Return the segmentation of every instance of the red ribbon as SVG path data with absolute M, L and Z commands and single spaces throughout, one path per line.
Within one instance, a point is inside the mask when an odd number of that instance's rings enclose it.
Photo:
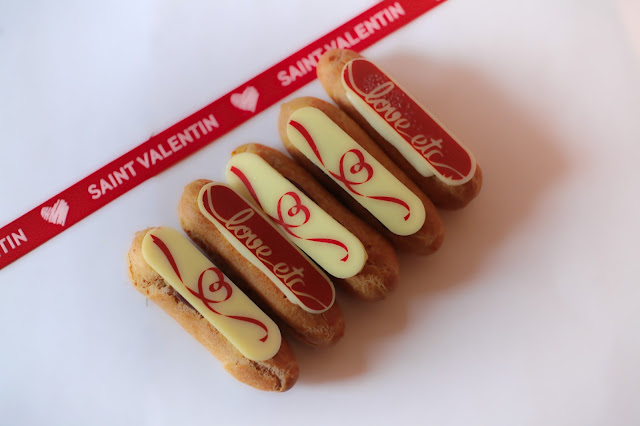
M 188 117 L 156 135 L 0 229 L 0 269 L 13 262 L 132 189 L 207 145 L 315 79 L 315 72 L 311 70 L 293 80 L 283 81 L 282 73 L 303 63 L 309 63 L 328 47 L 342 47 L 346 41 L 351 49 L 361 51 L 445 1 L 443 0 L 384 0 L 305 47 Z M 42 210 L 63 199 L 69 208 L 64 225 L 49 222 Z M 252 86 L 259 95 L 255 108 L 240 109 L 232 104 L 232 95 L 244 93 Z M 135 174 L 130 171 L 135 167 Z

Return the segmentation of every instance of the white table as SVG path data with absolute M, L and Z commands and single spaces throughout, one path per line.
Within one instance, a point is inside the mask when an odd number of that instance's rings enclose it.
M 339 294 L 347 325 L 346 337 L 334 348 L 316 351 L 294 344 L 302 377 L 291 391 L 282 395 L 259 392 L 232 379 L 203 347 L 133 289 L 126 278 L 125 255 L 134 231 L 157 224 L 179 227 L 175 208 L 184 185 L 197 177 L 224 180 L 223 168 L 234 146 L 252 141 L 279 147 L 275 106 L 183 162 L 148 181 L 0 272 L 0 423 L 4 425 L 150 425 L 201 424 L 234 425 L 365 424 L 622 426 L 640 425 L 640 174 L 640 5 L 637 0 L 545 0 L 532 2 L 451 0 L 364 52 L 399 79 L 474 151 L 484 171 L 485 185 L 480 197 L 463 211 L 442 214 L 448 235 L 440 252 L 426 259 L 401 254 L 401 287 L 384 302 L 366 305 Z M 5 0 L 0 2 L 0 223 L 6 223 L 352 17 L 373 4 L 367 0 L 309 2 L 209 1 L 73 1 L 46 2 Z M 317 81 L 294 94 L 326 97 Z

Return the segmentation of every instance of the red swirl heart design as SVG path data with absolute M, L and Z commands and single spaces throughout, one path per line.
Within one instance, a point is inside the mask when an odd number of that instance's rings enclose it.
M 249 317 L 223 314 L 214 309 L 212 305 L 225 302 L 232 296 L 233 290 L 230 284 L 226 282 L 224 274 L 217 267 L 211 267 L 204 270 L 199 276 L 197 286 L 197 290 L 193 290 L 189 285 L 184 282 L 180 274 L 179 268 L 172 253 L 164 241 L 154 235 L 151 235 L 153 241 L 160 249 L 166 258 L 179 279 L 190 293 L 203 302 L 206 307 L 212 312 L 218 315 L 237 320 L 251 323 L 259 327 L 265 331 L 265 336 L 258 340 L 265 342 L 268 337 L 268 329 L 264 323 L 254 318 Z M 225 291 L 223 300 L 217 300 L 211 297 L 221 290 Z M 212 274 L 206 274 L 210 271 L 213 275 L 213 281 L 205 286 L 205 277 Z
M 369 181 L 374 175 L 374 171 L 371 165 L 367 163 L 364 155 L 361 150 L 354 148 L 344 153 L 339 160 L 339 169 L 337 173 L 327 168 L 321 156 L 316 143 L 313 139 L 308 130 L 301 124 L 291 119 L 288 123 L 301 134 L 312 150 L 314 154 L 320 163 L 335 180 L 344 184 L 347 190 L 356 195 L 380 201 L 389 202 L 399 205 L 406 209 L 407 213 L 404 217 L 405 222 L 409 219 L 411 212 L 409 205 L 404 201 L 395 197 L 385 196 L 374 196 L 363 194 L 356 190 L 354 186 L 363 184 Z M 346 159 L 350 154 L 355 155 L 357 161 L 349 166 Z M 364 171 L 366 174 L 365 178 L 359 181 L 350 179 L 350 176 L 359 176 Z

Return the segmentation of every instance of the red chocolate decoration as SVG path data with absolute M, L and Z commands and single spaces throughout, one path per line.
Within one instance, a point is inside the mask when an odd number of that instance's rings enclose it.
M 313 311 L 322 312 L 330 308 L 333 303 L 335 294 L 333 286 L 326 277 L 322 274 L 265 219 L 246 201 L 228 186 L 213 184 L 203 194 L 203 204 L 208 214 L 228 231 L 241 244 L 245 247 L 270 271 L 286 286 L 302 305 Z
M 153 242 L 158 246 L 169 262 L 172 268 L 181 282 L 183 282 L 182 278 L 177 265 L 174 258 L 166 244 L 162 240 L 156 236 L 152 234 L 151 237 Z
M 468 180 L 474 171 L 474 161 L 466 150 L 433 119 L 428 113 L 383 72 L 376 65 L 365 59 L 359 58 L 348 63 L 343 70 L 343 77 L 346 84 L 354 93 L 370 106 L 375 113 L 393 127 L 398 134 L 443 177 L 456 181 Z

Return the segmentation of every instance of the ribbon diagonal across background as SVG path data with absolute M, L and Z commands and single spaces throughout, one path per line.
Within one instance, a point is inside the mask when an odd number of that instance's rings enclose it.
M 382 1 L 238 87 L 191 115 L 156 135 L 0 229 L 0 270 L 140 184 L 209 144 L 254 116 L 315 79 L 315 71 L 300 72 L 294 80 L 287 71 L 313 66 L 319 55 L 329 47 L 344 47 L 363 50 L 443 2 L 444 0 L 403 0 L 399 1 Z M 163 161 L 154 162 L 153 156 L 162 156 Z M 109 191 L 102 191 L 100 186 L 107 187 Z M 136 163 L 137 158 L 144 160 Z

